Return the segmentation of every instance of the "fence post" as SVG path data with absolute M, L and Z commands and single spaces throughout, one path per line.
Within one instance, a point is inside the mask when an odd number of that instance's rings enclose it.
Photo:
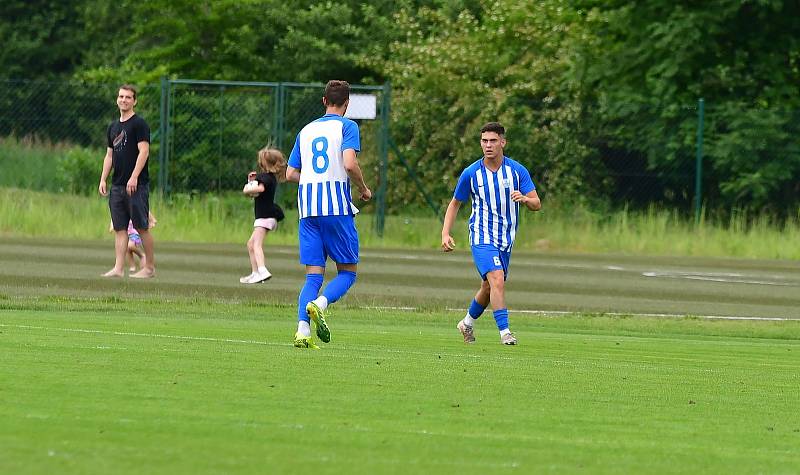
M 166 114 L 167 118 L 165 131 L 167 139 L 167 146 L 165 150 L 165 169 L 167 170 L 165 173 L 165 189 L 167 193 L 171 193 L 171 178 L 169 171 L 170 161 L 174 154 L 174 145 L 172 139 L 174 126 L 172 120 L 174 112 L 175 96 L 175 90 L 172 85 L 176 82 L 172 80 L 167 80 L 167 97 Z
M 220 85 L 219 90 L 218 106 L 219 118 L 218 150 L 217 171 L 217 193 L 221 192 L 222 188 L 221 184 L 222 178 L 222 165 L 224 160 L 223 153 L 223 138 L 225 121 L 224 120 L 224 101 L 225 85 Z
M 282 145 L 279 136 L 279 119 L 281 111 L 280 106 L 280 93 L 281 87 L 280 84 L 272 90 L 273 97 L 272 98 L 273 113 L 271 125 L 271 139 L 270 144 L 282 151 Z
M 698 101 L 698 120 L 697 131 L 696 154 L 696 169 L 695 192 L 695 222 L 699 223 L 701 218 L 702 206 L 702 180 L 703 158 L 703 139 L 704 117 L 704 99 L 700 98 Z
M 276 147 L 281 150 L 283 150 L 284 140 L 284 134 L 285 120 L 284 118 L 286 110 L 286 97 L 285 99 L 286 91 L 286 87 L 282 82 L 278 84 L 277 93 L 277 118 L 278 116 L 276 131 L 277 142 Z
M 385 222 L 386 197 L 387 183 L 388 156 L 390 133 L 389 121 L 391 90 L 391 84 L 388 82 L 383 85 L 383 100 L 381 106 L 381 125 L 379 133 L 379 158 L 380 162 L 379 171 L 379 186 L 377 190 L 376 203 L 376 232 L 379 237 L 383 237 Z
M 166 161 L 167 133 L 166 134 L 167 124 L 167 99 L 168 83 L 166 77 L 161 77 L 160 82 L 160 87 L 159 132 L 159 149 L 158 158 L 159 168 L 158 179 L 159 187 L 162 197 L 166 192 L 166 175 L 167 177 Z

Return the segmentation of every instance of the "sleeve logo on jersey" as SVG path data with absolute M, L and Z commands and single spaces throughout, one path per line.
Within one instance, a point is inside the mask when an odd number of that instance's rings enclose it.
M 114 151 L 120 152 L 125 146 L 127 142 L 127 135 L 124 128 L 112 141 Z

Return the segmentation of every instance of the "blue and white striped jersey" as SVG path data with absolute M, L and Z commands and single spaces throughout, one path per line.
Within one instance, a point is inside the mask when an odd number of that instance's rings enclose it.
M 355 215 L 359 210 L 352 204 L 350 182 L 343 161 L 343 150 L 350 149 L 360 152 L 360 136 L 358 125 L 351 120 L 335 114 L 328 114 L 306 125 L 298 134 L 288 161 L 289 166 L 300 170 L 300 178 L 298 190 L 298 207 L 300 219 L 313 216 L 330 216 Z
M 470 245 L 488 244 L 496 246 L 500 251 L 511 251 L 518 226 L 519 204 L 512 201 L 510 195 L 512 191 L 518 190 L 524 195 L 536 189 L 528 171 L 524 166 L 504 155 L 502 164 L 496 172 L 489 171 L 483 164 L 483 158 L 470 165 L 462 173 L 455 188 L 454 199 L 464 202 L 470 197 L 472 202 L 472 211 L 469 221 Z

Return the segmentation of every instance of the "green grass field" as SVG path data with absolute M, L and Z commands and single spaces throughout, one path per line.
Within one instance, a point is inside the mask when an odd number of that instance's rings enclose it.
M 111 242 L 3 239 L 0 246 L 0 473 L 797 473 L 800 469 L 800 372 L 800 276 L 795 262 L 718 259 L 666 260 L 612 256 L 514 254 L 508 295 L 512 327 L 521 342 L 516 348 L 501 346 L 489 313 L 477 322 L 477 344 L 464 346 L 455 326 L 478 283 L 466 253 L 450 255 L 421 251 L 364 250 L 359 282 L 329 318 L 334 338 L 318 352 L 290 346 L 297 318 L 293 304 L 303 276 L 292 247 L 267 247 L 268 262 L 275 277 L 265 285 L 243 286 L 236 280 L 247 268 L 243 246 L 166 243 L 157 247 L 158 277 L 149 281 L 107 280 L 98 277 L 112 262 Z
M 344 309 L 331 318 L 333 341 L 318 352 L 291 347 L 292 308 L 269 305 L 103 299 L 95 300 L 26 299 L 2 301 L 2 413 L 0 472 L 7 473 L 733 473 L 795 473 L 800 466 L 800 434 L 797 324 L 783 324 L 783 338 L 738 337 L 735 322 L 721 324 L 732 336 L 709 336 L 687 321 L 662 329 L 655 320 L 619 331 L 624 322 L 610 320 L 603 331 L 594 331 L 579 315 L 560 320 L 516 318 L 519 347 L 500 346 L 489 322 L 481 322 L 476 345 L 464 346 L 453 329 L 453 315 Z

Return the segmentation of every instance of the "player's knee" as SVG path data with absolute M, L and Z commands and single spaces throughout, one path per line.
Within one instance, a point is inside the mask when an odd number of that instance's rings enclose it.
M 498 273 L 492 272 L 487 275 L 487 280 L 483 282 L 491 289 L 502 289 L 504 286 L 504 277 L 502 273 Z

